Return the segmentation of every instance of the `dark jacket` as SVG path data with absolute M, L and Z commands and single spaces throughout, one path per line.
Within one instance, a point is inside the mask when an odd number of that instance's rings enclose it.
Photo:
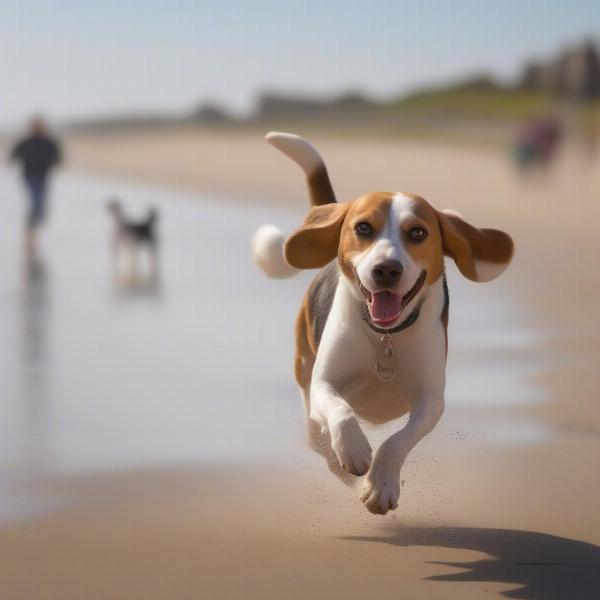
M 23 167 L 23 173 L 25 177 L 45 177 L 52 168 L 61 162 L 61 152 L 57 143 L 49 137 L 45 135 L 33 135 L 26 138 L 17 144 L 11 152 L 10 158 L 21 163 Z

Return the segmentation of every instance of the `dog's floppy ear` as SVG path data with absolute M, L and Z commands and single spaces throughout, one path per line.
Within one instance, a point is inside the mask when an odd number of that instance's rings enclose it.
M 507 234 L 501 231 L 493 229 L 479 229 L 466 222 L 456 213 L 452 211 L 438 211 L 438 218 L 442 235 L 444 254 L 452 258 L 463 275 L 472 281 L 481 282 L 491 281 L 500 275 L 509 265 L 513 255 L 514 246 L 511 237 Z
M 345 203 L 327 204 L 313 207 L 308 214 L 302 226 L 291 235 L 285 243 L 284 252 L 286 260 L 290 266 L 299 269 L 306 269 L 319 268 L 324 266 L 337 256 L 341 229 L 350 205 Z

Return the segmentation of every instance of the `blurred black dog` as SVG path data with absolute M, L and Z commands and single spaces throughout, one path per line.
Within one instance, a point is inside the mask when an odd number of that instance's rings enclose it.
M 153 249 L 157 246 L 156 225 L 158 218 L 158 211 L 153 207 L 149 209 L 146 218 L 138 221 L 133 221 L 125 216 L 121 203 L 118 199 L 110 199 L 107 205 L 109 213 L 112 215 L 115 222 L 115 241 L 117 244 L 124 243 L 131 245 L 147 245 Z
M 114 222 L 113 245 L 113 253 L 116 267 L 121 254 L 126 254 L 129 261 L 129 272 L 137 271 L 137 257 L 139 250 L 147 250 L 150 260 L 150 271 L 155 271 L 157 267 L 158 238 L 157 234 L 158 212 L 153 206 L 149 209 L 146 217 L 139 220 L 132 220 L 126 216 L 120 201 L 112 197 L 107 204 L 107 208 L 112 217 Z

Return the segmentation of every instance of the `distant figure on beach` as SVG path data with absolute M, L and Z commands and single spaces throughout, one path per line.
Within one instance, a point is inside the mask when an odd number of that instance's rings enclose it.
M 517 130 L 513 151 L 513 155 L 518 169 L 521 174 L 528 172 L 534 167 L 549 168 L 553 162 L 563 137 L 561 123 L 555 117 L 539 117 L 526 122 Z
M 44 223 L 47 212 L 47 199 L 49 174 L 61 161 L 61 151 L 58 142 L 49 135 L 47 127 L 42 117 L 35 117 L 31 122 L 29 128 L 29 134 L 15 145 L 11 152 L 10 159 L 20 163 L 22 167 L 23 177 L 29 200 L 29 210 L 26 222 L 26 236 L 25 241 L 27 251 L 31 253 L 35 250 L 37 229 Z

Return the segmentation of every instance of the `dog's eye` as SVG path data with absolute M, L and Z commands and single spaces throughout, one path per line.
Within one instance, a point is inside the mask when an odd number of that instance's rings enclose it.
M 360 236 L 365 237 L 369 236 L 373 234 L 373 227 L 369 223 L 365 222 L 360 222 L 355 225 L 355 232 Z
M 427 237 L 428 233 L 427 232 L 424 228 L 420 227 L 413 227 L 409 232 L 410 239 L 417 242 L 419 242 L 423 240 Z

